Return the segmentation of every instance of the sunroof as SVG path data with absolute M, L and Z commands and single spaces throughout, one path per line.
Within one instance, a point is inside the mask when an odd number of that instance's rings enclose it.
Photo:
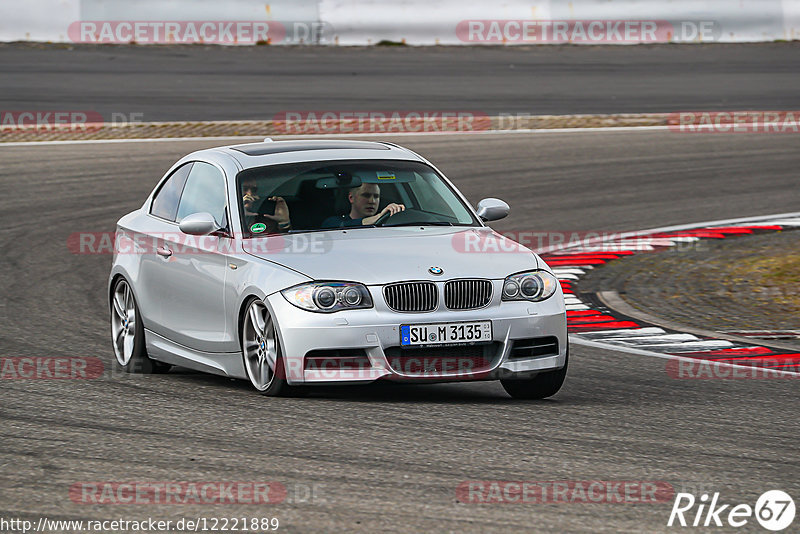
M 289 152 L 316 150 L 349 150 L 353 149 L 362 150 L 390 150 L 388 146 L 377 143 L 362 141 L 280 141 L 275 142 L 240 145 L 231 148 L 249 156 L 259 156 Z

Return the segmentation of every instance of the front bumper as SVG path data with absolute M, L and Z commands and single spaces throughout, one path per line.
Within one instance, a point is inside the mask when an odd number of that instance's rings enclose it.
M 489 380 L 514 376 L 519 377 L 562 368 L 566 362 L 567 346 L 566 315 L 561 290 L 544 302 L 500 302 L 498 291 L 488 307 L 476 310 L 462 311 L 439 310 L 425 313 L 397 313 L 386 307 L 378 289 L 370 287 L 375 305 L 372 309 L 342 311 L 328 314 L 305 311 L 292 305 L 279 293 L 271 294 L 266 301 L 278 326 L 287 382 L 291 384 L 366 383 L 381 379 L 410 382 Z M 481 348 L 473 347 L 469 352 L 481 354 L 481 364 L 468 364 L 477 360 L 458 357 L 459 351 L 415 349 L 400 349 L 400 325 L 492 320 L 492 343 Z M 364 364 L 349 368 L 327 365 L 306 368 L 306 356 L 309 352 L 336 349 L 362 351 L 367 355 Z M 551 336 L 558 339 L 558 353 L 524 358 L 511 358 L 513 341 Z M 398 364 L 397 354 L 419 357 L 417 363 L 407 367 Z M 440 357 L 426 359 L 426 352 L 439 354 L 454 353 L 449 361 Z

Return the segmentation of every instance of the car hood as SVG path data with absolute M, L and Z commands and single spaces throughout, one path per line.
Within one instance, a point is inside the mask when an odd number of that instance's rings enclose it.
M 367 228 L 280 235 L 247 240 L 245 248 L 250 254 L 297 271 L 315 280 L 340 280 L 360 282 L 369 285 L 382 284 L 404 280 L 441 280 L 471 277 L 501 279 L 513 273 L 536 268 L 541 262 L 534 253 L 488 228 L 422 227 L 405 227 L 401 228 Z M 442 269 L 442 274 L 434 275 L 429 270 L 436 267 Z

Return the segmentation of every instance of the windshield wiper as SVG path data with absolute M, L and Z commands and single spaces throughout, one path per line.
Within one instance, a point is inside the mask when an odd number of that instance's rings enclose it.
M 384 227 L 394 227 L 417 226 L 456 226 L 452 222 L 442 221 L 428 221 L 426 222 L 416 222 L 404 223 L 393 225 L 384 225 Z

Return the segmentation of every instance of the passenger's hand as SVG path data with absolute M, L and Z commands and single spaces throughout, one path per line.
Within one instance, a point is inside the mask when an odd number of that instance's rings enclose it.
M 273 215 L 263 214 L 264 218 L 274 221 L 280 225 L 288 225 L 290 222 L 290 216 L 288 206 L 282 197 L 273 196 L 267 199 L 276 202 L 276 203 Z
M 250 193 L 246 193 L 243 197 L 243 206 L 246 211 L 252 211 L 253 204 L 261 198 L 256 195 Z

